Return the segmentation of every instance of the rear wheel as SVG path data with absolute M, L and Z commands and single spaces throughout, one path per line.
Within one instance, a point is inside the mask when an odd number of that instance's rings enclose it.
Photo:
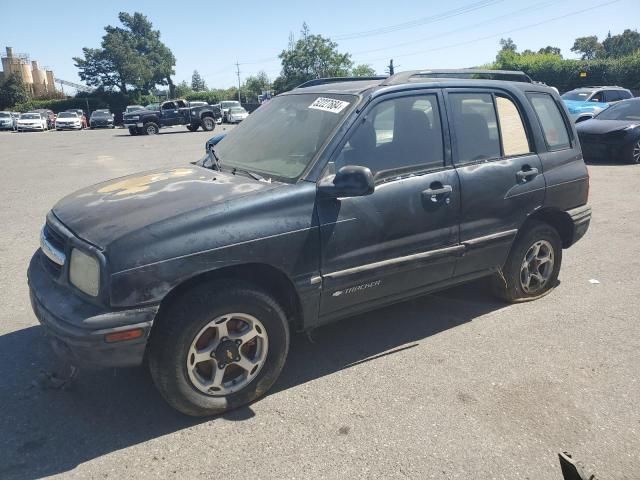
M 626 148 L 625 157 L 626 162 L 632 164 L 640 164 L 640 140 L 638 140 L 631 145 Z
M 492 289 L 498 297 L 508 302 L 519 302 L 533 300 L 541 297 L 548 293 L 556 286 L 562 259 L 562 242 L 556 230 L 547 223 L 532 220 L 518 236 L 503 268 L 492 278 Z
M 147 122 L 143 127 L 143 130 L 145 134 L 150 135 L 155 135 L 159 133 L 159 126 L 155 123 L 151 122 Z
M 203 117 L 201 120 L 201 124 L 204 131 L 213 131 L 215 127 L 215 120 L 211 117 Z
M 163 311 L 154 327 L 149 349 L 149 365 L 152 377 L 160 393 L 171 406 L 185 414 L 195 416 L 215 415 L 244 405 L 262 396 L 274 383 L 282 370 L 289 347 L 289 329 L 284 311 L 271 296 L 255 288 L 240 285 L 234 286 L 203 285 L 180 297 Z

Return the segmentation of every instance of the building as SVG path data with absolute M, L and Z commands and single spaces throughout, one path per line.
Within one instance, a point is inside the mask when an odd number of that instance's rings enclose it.
M 12 47 L 6 47 L 6 56 L 1 57 L 2 67 L 2 72 L 0 72 L 0 83 L 4 82 L 9 76 L 15 73 L 19 75 L 30 94 L 36 97 L 44 95 L 48 93 L 55 92 L 54 76 L 53 71 L 44 69 L 39 66 L 37 61 L 30 61 L 26 54 L 14 54 Z

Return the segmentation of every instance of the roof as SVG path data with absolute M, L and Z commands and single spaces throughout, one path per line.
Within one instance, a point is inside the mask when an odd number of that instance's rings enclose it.
M 628 89 L 618 86 L 582 86 L 584 87 L 579 87 L 572 90 L 573 91 L 592 91 L 601 89 L 605 89 L 622 90 L 627 91 Z

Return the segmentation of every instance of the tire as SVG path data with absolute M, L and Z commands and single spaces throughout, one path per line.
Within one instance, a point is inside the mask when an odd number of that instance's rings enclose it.
M 547 294 L 556 286 L 562 260 L 562 242 L 557 231 L 547 223 L 531 220 L 517 236 L 505 264 L 492 278 L 492 290 L 497 297 L 507 302 L 512 303 L 534 300 Z M 525 262 L 527 258 L 531 259 L 525 270 Z M 549 257 L 552 261 L 539 262 Z
M 640 140 L 636 140 L 636 141 L 629 145 L 625 147 L 624 154 L 624 158 L 626 163 L 635 165 L 640 163 Z
M 199 125 L 195 125 L 190 124 L 186 125 L 186 127 L 189 131 L 194 132 L 199 128 Z
M 159 127 L 156 123 L 152 122 L 148 122 L 144 124 L 143 128 L 144 134 L 149 135 L 155 135 L 159 133 Z
M 134 136 L 138 135 L 138 131 L 136 127 L 129 127 L 128 130 L 130 134 L 130 135 Z
M 187 415 L 200 417 L 220 414 L 247 404 L 262 396 L 276 381 L 284 365 L 289 347 L 289 329 L 285 313 L 278 303 L 269 295 L 255 288 L 245 285 L 204 284 L 188 292 L 172 302 L 160 315 L 151 335 L 149 350 L 149 368 L 154 382 L 164 399 L 175 409 Z M 255 331 L 263 331 L 263 337 L 252 337 L 233 353 L 235 335 L 229 325 L 230 339 L 220 344 L 217 323 L 228 325 L 237 321 L 241 317 L 240 324 L 251 317 Z M 229 363 L 223 367 L 222 384 L 216 393 L 215 386 L 204 386 L 198 375 L 202 374 L 214 380 L 218 378 L 211 372 L 219 373 L 220 357 Z M 240 353 L 245 346 L 250 349 L 255 348 L 256 357 L 263 356 L 251 369 L 242 369 L 234 362 L 238 359 L 246 361 L 247 353 Z M 194 351 L 196 347 L 209 352 L 202 354 L 204 359 L 194 363 Z M 229 382 L 236 373 L 242 379 L 237 387 Z M 206 347 L 196 344 L 204 338 Z M 204 374 L 197 369 L 205 368 Z M 224 320 L 228 314 L 231 320 Z M 209 361 L 210 356 L 217 357 Z M 209 388 L 208 394 L 204 389 Z
M 213 131 L 215 128 L 215 121 L 212 117 L 208 116 L 201 118 L 201 125 L 203 130 L 206 131 Z

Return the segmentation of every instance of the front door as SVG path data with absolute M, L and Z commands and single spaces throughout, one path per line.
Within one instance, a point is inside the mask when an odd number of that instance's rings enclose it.
M 368 196 L 336 199 L 319 198 L 317 203 L 322 245 L 321 271 L 323 282 L 321 302 L 321 316 L 345 315 L 374 305 L 393 301 L 420 291 L 452 277 L 456 256 L 460 250 L 458 238 L 459 185 L 457 175 L 448 158 L 448 133 L 441 119 L 442 99 L 440 92 L 431 90 L 426 94 L 406 94 L 383 98 L 370 105 L 351 130 L 343 147 L 328 168 L 338 169 L 349 164 L 370 167 L 376 182 L 375 192 Z
M 170 102 L 166 102 L 162 104 L 162 117 L 164 126 L 169 126 L 178 124 L 179 118 L 179 111 L 174 101 Z
M 449 90 L 446 95 L 454 148 L 454 161 L 459 175 L 461 192 L 460 241 L 465 247 L 465 254 L 458 260 L 455 275 L 460 276 L 497 268 L 504 264 L 518 229 L 530 214 L 544 204 L 545 184 L 540 157 L 535 153 L 522 117 L 523 106 L 519 101 L 502 92 Z

